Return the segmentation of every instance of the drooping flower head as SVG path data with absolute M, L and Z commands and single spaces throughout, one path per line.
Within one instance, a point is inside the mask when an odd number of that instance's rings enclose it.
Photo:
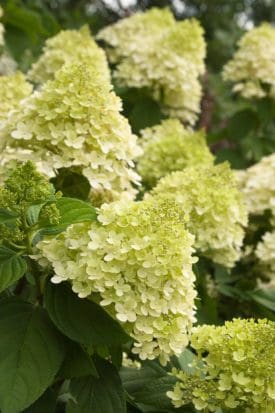
M 101 75 L 87 64 L 69 64 L 63 66 L 57 73 L 54 80 L 46 82 L 40 90 L 35 92 L 15 111 L 10 116 L 1 132 L 1 143 L 3 150 L 1 156 L 2 164 L 7 159 L 25 157 L 27 151 L 28 157 L 36 164 L 40 171 L 52 176 L 61 168 L 72 168 L 86 176 L 93 190 L 107 190 L 115 197 L 126 191 L 132 196 L 134 192 L 130 182 L 138 182 L 139 177 L 133 170 L 133 159 L 140 154 L 140 149 L 127 121 L 120 113 L 121 109 L 121 100 L 113 93 L 111 84 L 103 79 Z
M 198 22 L 194 19 L 177 22 L 168 9 L 152 9 L 144 13 L 138 13 L 102 30 L 97 37 L 107 43 L 107 53 L 111 61 L 117 65 L 114 75 L 120 84 L 136 88 L 148 88 L 154 99 L 159 101 L 165 113 L 173 117 L 178 117 L 188 123 L 193 124 L 200 109 L 201 89 L 199 78 L 204 72 L 205 43 L 203 37 L 203 30 Z
M 39 244 L 42 256 L 52 263 L 55 274 L 51 281 L 58 283 L 68 279 L 71 283 L 73 291 L 81 297 L 100 297 L 99 302 L 112 316 L 117 318 L 125 327 L 135 340 L 133 351 L 142 359 L 152 359 L 159 357 L 164 365 L 172 354 L 179 354 L 188 343 L 187 334 L 194 320 L 194 299 L 196 295 L 194 288 L 194 275 L 192 271 L 192 263 L 196 260 L 192 255 L 193 236 L 184 228 L 185 214 L 174 200 L 152 198 L 144 201 L 134 202 L 119 201 L 101 206 L 98 217 L 99 223 L 73 225 L 56 239 L 46 240 Z
M 32 87 L 30 83 L 28 83 L 23 73 L 19 72 L 6 76 L 0 76 L 0 122 L 6 120 L 7 116 L 10 111 L 19 107 L 21 101 L 32 93 Z
M 275 153 L 262 158 L 258 163 L 243 171 L 237 172 L 237 176 L 240 183 L 240 187 L 245 197 L 248 207 L 249 213 L 257 215 L 263 214 L 266 210 L 275 211 Z
M 55 36 L 46 40 L 42 55 L 40 57 L 32 66 L 28 74 L 29 79 L 38 84 L 53 79 L 55 74 L 64 64 L 74 62 L 79 63 L 86 63 L 96 71 L 101 74 L 104 80 L 110 80 L 110 75 L 106 57 L 104 51 L 98 47 L 96 43 L 91 36 L 88 26 L 84 26 L 79 30 L 65 30 L 61 31 Z
M 267 320 L 261 320 L 257 322 L 252 319 L 248 320 L 235 319 L 220 327 L 206 325 L 195 328 L 191 337 L 191 345 L 198 354 L 198 358 L 193 365 L 194 369 L 193 375 L 175 369 L 173 372 L 179 380 L 172 391 L 167 393 L 176 407 L 192 402 L 197 410 L 202 411 L 218 412 L 220 408 L 228 410 L 237 409 L 238 413 L 273 413 L 275 408 L 275 323 Z
M 195 246 L 201 254 L 206 256 L 221 264 L 230 267 L 237 261 L 240 255 L 244 234 L 243 226 L 247 224 L 247 213 L 243 197 L 238 189 L 236 180 L 233 172 L 227 163 L 214 166 L 188 167 L 182 171 L 174 172 L 161 179 L 151 193 L 154 196 L 170 195 L 176 199 L 186 213 L 190 215 L 190 219 L 187 224 L 188 228 L 191 233 L 195 235 Z
M 149 128 L 144 129 L 141 133 L 142 137 L 141 143 L 144 153 L 138 160 L 138 170 L 145 184 L 150 187 L 153 187 L 159 179 L 171 172 L 182 170 L 186 167 L 200 165 L 209 165 L 213 164 L 214 158 L 209 149 L 206 143 L 204 130 L 195 132 L 184 127 L 179 120 L 173 119 L 169 119 L 164 121 L 159 125 Z
M 260 98 L 270 94 L 275 96 L 275 68 L 274 64 L 275 56 L 275 28 L 267 23 L 263 23 L 258 27 L 251 30 L 242 37 L 238 44 L 239 48 L 232 60 L 228 62 L 224 68 L 223 75 L 224 79 L 235 83 L 233 91 L 240 93 L 244 98 Z

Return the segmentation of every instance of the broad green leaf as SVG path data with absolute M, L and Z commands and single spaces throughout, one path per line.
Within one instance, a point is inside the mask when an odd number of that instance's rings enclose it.
M 96 367 L 99 374 L 99 379 L 90 376 L 85 378 L 72 380 L 70 388 L 70 391 L 75 401 L 69 401 L 66 409 L 66 413 L 126 413 L 126 402 L 123 389 L 120 378 L 115 368 L 108 362 L 104 360 L 98 360 L 96 363 Z
M 156 361 L 147 361 L 142 365 L 141 369 L 129 368 L 123 367 L 120 372 L 123 385 L 127 392 L 132 398 L 135 404 L 145 412 L 166 412 L 173 408 L 170 399 L 166 396 L 167 391 L 171 390 L 176 382 L 176 378 L 168 374 L 166 370 L 160 366 Z
M 0 224 L 3 224 L 15 221 L 18 217 L 19 215 L 16 213 L 3 208 L 0 208 Z
M 50 226 L 41 230 L 42 234 L 53 234 L 61 232 L 66 229 L 69 225 L 83 222 L 96 221 L 97 217 L 96 209 L 89 203 L 78 199 L 71 198 L 67 198 L 63 197 L 56 201 L 56 205 L 60 212 L 60 221 L 58 225 L 54 226 Z
M 48 318 L 44 310 L 41 309 L 14 297 L 0 301 L 0 408 L 2 413 L 18 413 L 28 407 L 38 399 L 53 381 L 59 369 L 63 359 L 64 354 L 62 340 L 60 335 Z
M 248 294 L 253 300 L 267 308 L 273 311 L 275 311 L 275 289 L 267 290 L 262 290 L 260 289 L 253 292 L 248 293 Z
M 253 130 L 257 128 L 259 121 L 257 117 L 257 113 L 253 110 L 249 109 L 245 109 L 238 112 L 233 115 L 229 120 L 227 129 L 228 133 L 228 137 L 233 140 L 238 140 L 243 138 L 249 134 Z
M 46 203 L 40 203 L 42 204 L 32 205 L 30 206 L 27 211 L 26 218 L 29 225 L 34 225 L 38 222 L 39 218 L 39 213 L 40 215 L 41 210 L 45 204 Z
M 66 379 L 75 378 L 91 375 L 97 377 L 98 377 L 98 372 L 97 374 L 96 368 L 92 359 L 82 347 L 77 343 L 69 341 L 67 345 L 67 350 L 65 359 L 61 368 L 59 372 L 59 376 Z
M 24 413 L 55 413 L 56 409 L 56 396 L 52 389 L 48 389 L 38 400 L 23 412 Z
M 116 346 L 131 340 L 128 335 L 124 332 L 123 328 L 97 304 L 87 299 L 79 299 L 77 295 L 73 293 L 70 286 L 65 283 L 55 285 L 49 282 L 46 287 L 45 294 L 45 304 L 50 317 L 61 332 L 71 339 L 84 345 L 93 346 L 101 345 Z
M 27 266 L 26 261 L 22 257 L 17 255 L 17 253 L 10 249 L 4 246 L 0 246 L 0 292 L 4 290 L 20 279 L 24 275 L 27 270 Z

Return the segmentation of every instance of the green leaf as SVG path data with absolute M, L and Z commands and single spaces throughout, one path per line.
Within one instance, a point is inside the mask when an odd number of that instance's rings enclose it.
M 15 221 L 18 217 L 19 215 L 16 213 L 3 208 L 0 208 L 0 224 L 3 224 Z
M 39 218 L 39 213 L 40 215 L 41 210 L 45 204 L 45 202 L 40 204 L 30 206 L 27 211 L 26 216 L 27 221 L 30 226 L 34 225 L 38 222 Z
M 44 234 L 55 234 L 64 231 L 69 225 L 79 223 L 96 221 L 97 217 L 97 213 L 95 208 L 89 203 L 78 199 L 70 198 L 66 198 L 64 197 L 56 200 L 56 205 L 59 210 L 60 214 L 60 220 L 59 224 L 55 226 L 51 226 L 44 228 L 40 231 Z
M 100 377 L 97 379 L 91 376 L 80 379 L 71 380 L 70 391 L 75 401 L 69 401 L 66 409 L 66 413 L 126 413 L 126 403 L 123 389 L 120 378 L 115 368 L 111 364 L 104 360 L 98 360 L 96 363 L 96 367 Z
M 23 276 L 27 270 L 27 266 L 26 261 L 22 257 L 17 255 L 14 251 L 4 246 L 0 246 L 0 293 L 4 290 L 9 287 Z
M 98 377 L 98 372 L 97 374 L 96 368 L 92 359 L 82 347 L 78 344 L 70 341 L 67 345 L 67 350 L 65 359 L 63 364 L 59 372 L 59 376 L 66 379 L 75 378 L 91 375 L 97 377 Z
M 29 406 L 38 399 L 53 381 L 55 376 L 58 371 L 64 356 L 62 341 L 60 335 L 56 330 L 48 318 L 44 310 L 41 309 L 14 297 L 0 301 L 0 408 L 2 413 L 18 413 Z
M 50 389 L 48 389 L 38 400 L 23 412 L 24 413 L 55 413 L 56 405 L 56 396 L 54 392 Z
M 61 332 L 71 339 L 84 345 L 91 346 L 103 345 L 114 346 L 127 342 L 131 339 L 124 331 L 118 322 L 117 322 L 110 316 L 97 304 L 87 299 L 80 299 L 76 294 L 72 292 L 71 288 L 67 283 L 62 283 L 58 285 L 54 285 L 49 282 L 46 287 L 45 294 L 45 304 L 50 317 Z
M 257 128 L 259 121 L 257 117 L 257 113 L 253 110 L 249 109 L 245 109 L 236 113 L 229 119 L 228 126 L 228 137 L 233 140 L 238 140 L 243 138 L 249 134 L 249 133 Z
M 183 371 L 189 374 L 192 374 L 196 372 L 196 370 L 193 366 L 192 368 L 192 363 L 196 358 L 195 354 L 191 351 L 187 349 L 186 348 L 178 358 L 178 362 L 180 366 Z
M 143 364 L 141 369 L 129 368 L 123 367 L 120 372 L 123 385 L 126 390 L 132 398 L 134 402 L 142 411 L 151 412 L 155 411 L 159 412 L 166 412 L 174 409 L 170 400 L 166 395 L 167 391 L 171 390 L 176 382 L 176 378 L 168 374 L 165 369 L 160 366 L 156 361 L 148 361 Z
M 249 292 L 248 294 L 253 300 L 267 308 L 273 311 L 275 311 L 275 289 L 266 290 L 262 290 L 260 289 L 253 292 Z

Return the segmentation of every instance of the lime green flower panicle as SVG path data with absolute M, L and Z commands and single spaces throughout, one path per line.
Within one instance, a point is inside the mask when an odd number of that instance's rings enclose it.
M 138 183 L 140 178 L 134 170 L 133 159 L 141 153 L 136 136 L 132 134 L 128 121 L 121 114 L 121 100 L 113 93 L 111 84 L 103 80 L 102 75 L 86 64 L 66 64 L 58 71 L 54 80 L 46 82 L 39 91 L 34 92 L 18 109 L 12 113 L 1 132 L 1 142 L 3 149 L 1 156 L 2 163 L 12 158 L 20 159 L 28 154 L 28 158 L 34 162 L 40 171 L 50 176 L 54 176 L 59 168 L 71 168 L 84 175 L 88 180 L 93 190 L 109 191 L 114 198 L 125 192 L 132 198 L 135 192 L 132 187 L 131 182 Z
M 156 186 L 151 192 L 152 196 L 170 195 L 177 200 L 185 212 L 190 215 L 190 219 L 187 225 L 189 230 L 195 237 L 195 246 L 200 253 L 227 267 L 232 267 L 240 257 L 244 234 L 244 227 L 247 223 L 247 211 L 243 197 L 237 186 L 237 182 L 235 176 L 228 163 L 225 163 L 214 166 L 204 166 L 190 167 L 186 168 L 182 171 L 174 172 L 161 179 Z
M 160 103 L 164 112 L 170 116 L 179 118 L 187 123 L 193 124 L 200 110 L 201 86 L 198 77 L 204 73 L 205 43 L 203 36 L 203 30 L 198 22 L 194 19 L 177 22 L 168 9 L 152 9 L 144 13 L 138 13 L 102 30 L 97 37 L 107 43 L 106 48 L 110 61 L 116 64 L 115 77 L 120 84 L 130 87 L 139 88 L 147 88 L 150 92 L 152 97 Z
M 23 73 L 18 71 L 14 74 L 6 76 L 0 76 L 0 123 L 6 119 L 10 110 L 17 109 L 21 101 L 32 93 L 32 87 L 30 83 L 28 83 Z
M 110 75 L 106 57 L 104 51 L 98 47 L 96 43 L 91 36 L 88 26 L 84 26 L 79 30 L 65 30 L 61 31 L 55 36 L 47 40 L 43 50 L 43 52 L 38 61 L 33 64 L 28 74 L 29 79 L 34 82 L 40 84 L 53 79 L 55 74 L 64 64 L 72 62 L 83 63 L 87 63 L 106 80 L 110 81 Z
M 191 338 L 191 345 L 198 354 L 197 362 L 195 362 L 196 374 L 191 375 L 175 369 L 172 373 L 179 379 L 172 391 L 168 391 L 168 394 L 176 408 L 192 402 L 197 410 L 202 411 L 218 412 L 221 408 L 227 411 L 233 410 L 239 413 L 271 413 L 275 411 L 275 323 L 264 319 L 256 321 L 252 319 L 247 320 L 235 319 L 220 327 L 205 325 L 194 329 Z
M 244 98 L 261 98 L 268 95 L 275 96 L 275 69 L 274 65 L 275 55 L 275 28 L 271 25 L 267 23 L 263 23 L 258 27 L 251 30 L 244 35 L 239 42 L 239 48 L 232 60 L 228 62 L 223 71 L 223 75 L 224 79 L 235 83 L 233 91 L 240 93 Z
M 195 319 L 194 312 L 194 301 L 196 294 L 194 287 L 195 276 L 192 271 L 192 263 L 196 261 L 192 254 L 193 237 L 185 228 L 185 214 L 173 199 L 153 199 L 137 202 L 118 201 L 110 204 L 104 204 L 99 211 L 98 222 L 90 224 L 73 225 L 56 239 L 43 240 L 39 245 L 42 256 L 52 264 L 55 274 L 51 282 L 58 283 L 68 279 L 71 283 L 73 291 L 81 297 L 100 295 L 100 304 L 114 317 L 122 323 L 135 340 L 133 351 L 143 360 L 159 357 L 162 364 L 166 364 L 170 356 L 174 354 L 179 355 L 188 342 L 188 333 Z
M 176 119 L 169 119 L 164 121 L 159 125 L 145 129 L 141 132 L 142 136 L 141 144 L 143 149 L 143 154 L 138 160 L 138 165 L 137 169 L 141 176 L 145 185 L 149 187 L 153 187 L 159 179 L 171 172 L 182 170 L 186 167 L 198 165 L 209 165 L 213 164 L 214 158 L 209 149 L 206 143 L 205 134 L 203 130 L 197 132 L 187 129 Z
M 267 210 L 271 211 L 275 216 L 275 153 L 262 158 L 258 163 L 243 171 L 237 172 L 240 188 L 244 195 L 248 206 L 249 213 L 257 215 L 261 215 Z

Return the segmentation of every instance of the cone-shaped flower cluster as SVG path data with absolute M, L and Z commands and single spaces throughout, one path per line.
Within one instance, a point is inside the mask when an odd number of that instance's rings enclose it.
M 35 83 L 43 83 L 48 80 L 52 80 L 55 74 L 64 64 L 73 62 L 82 63 L 86 63 L 96 71 L 101 74 L 104 80 L 110 80 L 110 75 L 106 57 L 104 51 L 98 47 L 96 43 L 91 36 L 87 25 L 78 30 L 67 30 L 61 31 L 55 36 L 47 40 L 43 50 L 43 52 L 38 61 L 34 63 L 27 76 Z
M 21 101 L 32 93 L 32 88 L 31 84 L 27 82 L 24 75 L 20 72 L 15 72 L 17 73 L 7 76 L 0 76 L 0 122 L 6 119 L 10 111 L 19 107 Z
M 203 130 L 195 132 L 184 127 L 179 120 L 173 119 L 164 120 L 160 125 L 145 129 L 141 132 L 142 136 L 142 145 L 144 152 L 138 161 L 138 171 L 142 178 L 145 185 L 149 187 L 153 187 L 159 179 L 171 172 L 182 170 L 188 166 L 205 165 L 209 165 L 213 164 L 214 158 L 208 147 L 205 139 L 205 135 Z
M 233 91 L 240 93 L 244 98 L 260 98 L 270 94 L 275 96 L 275 67 L 274 63 L 275 57 L 275 28 L 269 24 L 265 23 L 251 30 L 244 35 L 239 42 L 239 49 L 235 54 L 232 60 L 228 62 L 224 68 L 223 75 L 224 79 L 235 83 Z
M 10 115 L 4 127 L 0 133 L 1 137 L 0 142 L 3 149 L 1 156 L 3 162 L 11 156 L 18 158 L 28 150 L 28 157 L 38 166 L 39 170 L 52 177 L 59 168 L 74 168 L 88 179 L 92 189 L 109 191 L 114 197 L 119 196 L 124 190 L 133 196 L 132 182 L 138 182 L 139 177 L 133 170 L 133 159 L 141 153 L 136 137 L 132 133 L 127 120 L 120 114 L 121 106 L 121 101 L 114 93 L 109 82 L 103 80 L 102 75 L 86 64 L 69 64 L 64 66 L 58 71 L 54 80 L 46 82 L 41 89 L 26 99 L 22 105 Z
M 227 162 L 216 166 L 190 167 L 178 172 L 174 172 L 161 179 L 151 193 L 154 196 L 170 195 L 174 198 L 181 204 L 183 211 L 191 216 L 187 224 L 191 233 L 195 235 L 195 246 L 201 254 L 206 256 L 223 265 L 230 267 L 237 261 L 240 256 L 244 233 L 243 227 L 247 224 L 247 213 L 243 197 L 237 187 L 237 181 Z
M 267 320 L 244 320 L 236 319 L 220 327 L 205 325 L 194 329 L 191 339 L 191 345 L 198 354 L 198 359 L 193 366 L 195 371 L 193 376 L 181 371 L 172 370 L 179 380 L 172 391 L 167 393 L 176 407 L 192 402 L 197 410 L 219 412 L 221 407 L 227 411 L 233 409 L 239 413 L 274 413 L 275 406 L 275 323 Z
M 173 117 L 178 117 L 184 121 L 193 124 L 200 109 L 201 89 L 199 78 L 204 72 L 205 43 L 203 37 L 203 30 L 195 19 L 177 22 L 168 9 L 152 9 L 143 14 L 138 13 L 102 30 L 97 37 L 107 43 L 107 52 L 112 62 L 116 64 L 115 78 L 124 86 L 139 88 L 148 88 L 153 98 L 159 101 L 165 113 Z
M 275 211 L 275 154 L 261 158 L 261 161 L 244 171 L 237 172 L 237 176 L 239 180 L 241 191 L 244 193 L 248 207 L 249 213 L 259 215 L 263 214 L 265 210 Z
M 136 341 L 133 350 L 142 359 L 153 359 L 159 356 L 161 363 L 165 364 L 173 353 L 179 355 L 188 342 L 188 332 L 194 320 L 194 299 L 196 295 L 193 283 L 195 279 L 192 269 L 192 263 L 196 261 L 192 254 L 193 237 L 184 227 L 185 215 L 174 200 L 152 198 L 146 201 L 134 202 L 119 201 L 101 206 L 97 223 L 73 225 L 56 239 L 45 240 L 39 244 L 41 255 L 52 263 L 55 274 L 52 281 L 58 283 L 69 279 L 73 289 L 80 297 L 95 296 L 111 315 L 117 318 Z

